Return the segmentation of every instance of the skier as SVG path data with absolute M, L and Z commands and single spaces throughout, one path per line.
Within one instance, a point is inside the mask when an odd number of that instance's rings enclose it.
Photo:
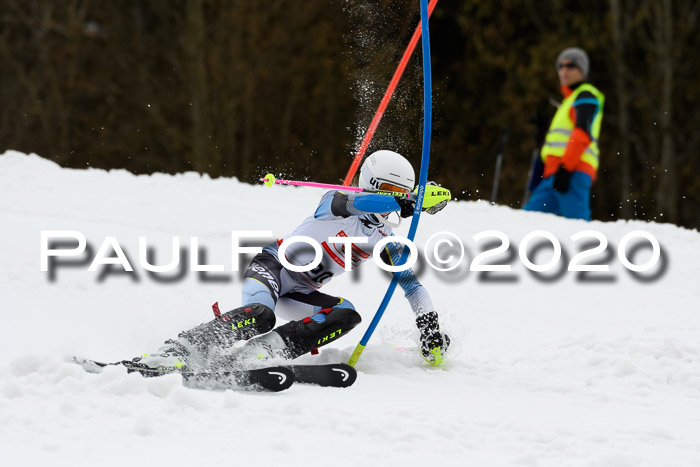
M 388 219 L 394 212 L 405 218 L 413 215 L 415 201 L 404 197 L 333 190 L 325 193 L 314 214 L 288 235 L 265 247 L 252 261 L 245 274 L 242 289 L 242 307 L 221 314 L 211 321 L 179 334 L 177 339 L 169 340 L 154 353 L 135 359 L 132 364 L 136 367 L 164 370 L 204 368 L 219 368 L 276 357 L 292 359 L 317 349 L 345 335 L 362 320 L 350 300 L 325 294 L 317 290 L 345 270 L 345 261 L 351 261 L 353 268 L 371 257 L 374 245 L 383 238 L 392 234 L 392 228 L 399 224 Z M 396 152 L 381 150 L 370 155 L 362 165 L 358 185 L 364 189 L 408 193 L 414 189 L 415 175 L 410 162 Z M 434 361 L 434 348 L 444 352 L 449 344 L 449 338 L 440 331 L 437 314 L 428 293 L 410 269 L 400 273 L 399 282 L 415 314 L 424 358 Z M 278 258 L 278 248 L 284 239 L 301 234 L 315 239 L 323 248 L 322 262 L 309 272 L 293 272 L 283 267 Z M 274 310 L 281 296 L 306 310 L 307 317 L 289 322 L 274 329 L 276 320 Z M 286 257 L 291 264 L 302 266 L 312 263 L 316 252 L 305 243 L 293 243 L 287 248 Z M 351 251 L 343 251 L 342 245 L 327 242 L 328 238 L 337 236 L 368 237 L 368 243 L 353 245 Z M 385 264 L 398 262 L 403 245 L 389 242 L 381 255 Z M 433 215 L 444 207 L 444 201 L 425 211 Z M 235 341 L 251 339 L 242 347 L 232 350 Z

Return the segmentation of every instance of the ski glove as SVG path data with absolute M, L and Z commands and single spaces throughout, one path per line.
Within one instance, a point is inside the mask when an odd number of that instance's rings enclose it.
M 442 356 L 446 351 L 450 344 L 450 340 L 448 336 L 440 332 L 437 312 L 434 311 L 422 314 L 417 317 L 416 324 L 420 333 L 421 345 L 421 351 L 423 355 L 431 364 L 436 365 L 441 363 Z M 439 357 L 440 361 L 436 361 Z
M 569 189 L 570 184 L 571 172 L 564 168 L 563 164 L 554 175 L 553 185 L 553 189 L 563 194 L 567 192 Z
M 443 187 L 432 181 L 428 181 L 426 187 L 426 197 L 437 196 L 443 197 L 447 196 L 447 198 L 433 205 L 429 208 L 423 208 L 423 211 L 429 214 L 433 215 L 440 211 L 446 206 L 450 196 L 451 196 L 449 190 L 445 189 L 438 189 Z
M 444 200 L 434 204 L 427 209 L 424 204 L 422 211 L 427 213 L 433 215 L 442 210 L 446 206 L 450 196 L 449 190 L 440 188 L 440 186 L 436 183 L 431 181 L 426 183 L 428 187 L 425 196 L 431 198 L 428 205 L 435 201 L 431 197 L 438 197 Z M 403 197 L 394 197 L 401 208 L 400 215 L 403 218 L 407 218 L 412 216 L 415 209 L 415 199 L 411 199 Z M 416 188 L 412 194 L 417 194 L 418 189 Z
M 405 197 L 396 196 L 395 198 L 401 209 L 400 212 L 400 216 L 403 218 L 407 218 L 412 216 L 414 212 L 415 206 L 415 201 Z

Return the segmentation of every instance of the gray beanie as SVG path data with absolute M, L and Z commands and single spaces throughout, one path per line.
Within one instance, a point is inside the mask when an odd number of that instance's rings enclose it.
M 568 59 L 575 63 L 582 72 L 584 76 L 584 78 L 588 79 L 589 67 L 589 59 L 585 51 L 579 48 L 573 47 L 575 48 L 568 48 L 562 51 L 559 55 L 556 62 L 556 68 L 558 71 L 561 61 L 564 59 Z

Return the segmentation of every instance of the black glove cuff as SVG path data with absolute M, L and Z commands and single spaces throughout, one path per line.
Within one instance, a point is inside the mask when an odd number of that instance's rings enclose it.
M 421 335 L 435 333 L 433 332 L 439 331 L 438 314 L 434 311 L 433 311 L 419 315 L 416 319 L 416 324 L 421 334 Z
M 571 172 L 566 169 L 562 166 L 560 167 L 554 176 L 553 185 L 554 190 L 565 194 L 568 190 L 570 185 Z
M 395 198 L 401 209 L 400 214 L 401 218 L 407 218 L 412 216 L 414 212 L 415 208 L 415 201 L 404 197 L 397 196 Z

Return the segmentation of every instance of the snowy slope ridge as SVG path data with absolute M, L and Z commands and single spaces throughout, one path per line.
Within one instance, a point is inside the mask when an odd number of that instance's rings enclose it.
M 337 390 L 297 385 L 280 394 L 201 391 L 185 388 L 177 375 L 148 380 L 113 367 L 95 376 L 64 360 L 72 354 L 105 360 L 128 358 L 153 350 L 165 339 L 212 317 L 209 305 L 218 300 L 223 311 L 239 305 L 241 276 L 229 271 L 231 230 L 271 230 L 276 237 L 287 233 L 314 210 L 322 190 L 252 186 L 230 179 L 212 179 L 194 174 L 137 176 L 124 171 L 68 170 L 37 156 L 9 151 L 0 156 L 0 466 L 243 465 L 254 461 L 264 465 L 308 465 L 320 462 L 342 465 L 700 466 L 700 410 L 700 233 L 673 226 L 639 222 L 587 223 L 474 202 L 454 202 L 437 216 L 423 216 L 416 241 L 421 247 L 434 232 L 452 231 L 464 242 L 470 262 L 481 247 L 471 236 L 490 229 L 504 232 L 516 253 L 493 258 L 513 266 L 510 273 L 493 273 L 489 278 L 463 268 L 449 275 L 426 269 L 421 276 L 453 341 L 444 369 L 430 368 L 415 352 L 417 335 L 408 303 L 397 293 L 357 367 L 360 375 L 352 389 Z M 524 235 L 535 230 L 551 231 L 571 257 L 576 251 L 569 236 L 593 228 L 608 238 L 610 254 L 593 258 L 610 266 L 610 272 L 581 279 L 571 271 L 545 281 L 524 267 L 516 249 Z M 78 230 L 96 250 L 107 236 L 114 236 L 133 262 L 135 273 L 99 276 L 84 263 L 58 269 L 53 281 L 39 268 L 41 230 Z M 346 273 L 324 288 L 325 292 L 349 297 L 363 316 L 363 323 L 349 335 L 304 362 L 345 361 L 374 314 L 390 280 L 372 263 L 364 264 L 356 281 Z M 210 264 L 225 264 L 226 273 L 203 281 L 193 271 L 170 283 L 156 280 L 138 266 L 138 236 L 146 236 L 163 264 L 170 255 L 171 237 L 198 238 Z M 623 235 L 641 229 L 659 239 L 666 270 L 638 279 L 621 265 L 616 250 Z M 552 254 L 547 248 L 532 260 L 542 265 Z M 651 250 L 642 249 L 633 260 L 643 264 Z

